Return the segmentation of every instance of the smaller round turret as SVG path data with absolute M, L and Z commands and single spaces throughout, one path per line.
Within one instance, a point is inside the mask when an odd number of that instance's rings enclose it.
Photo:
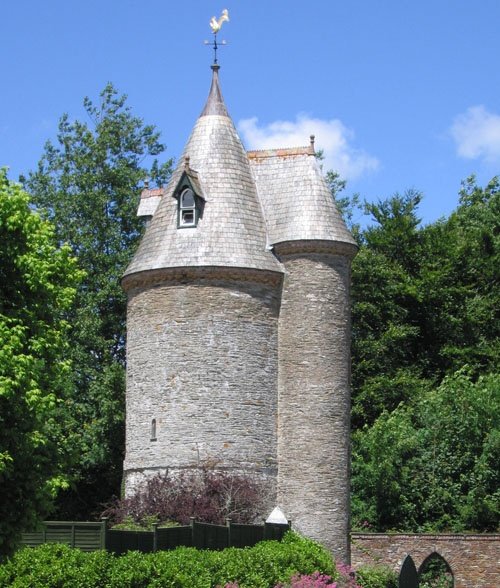
M 313 138 L 309 147 L 251 152 L 249 156 L 265 212 L 269 242 L 285 270 L 281 299 L 278 343 L 279 351 L 278 402 L 278 503 L 298 530 L 328 546 L 339 560 L 348 562 L 350 558 L 349 534 L 350 472 L 350 263 L 358 248 L 338 212 L 315 158 Z

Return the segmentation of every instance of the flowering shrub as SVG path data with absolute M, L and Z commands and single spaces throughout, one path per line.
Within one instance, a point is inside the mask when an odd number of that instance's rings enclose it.
M 336 567 L 339 574 L 338 584 L 338 588 L 361 588 L 356 581 L 356 574 L 352 567 L 346 564 L 341 563 L 337 563 Z
M 291 579 L 289 583 L 283 584 L 277 584 L 274 588 L 322 588 L 326 587 L 335 588 L 363 588 L 356 583 L 354 570 L 346 564 L 338 563 L 336 566 L 336 571 L 335 578 L 329 575 L 321 573 L 317 571 L 311 574 L 295 574 Z
M 292 577 L 289 584 L 285 585 L 278 584 L 275 588 L 283 588 L 287 587 L 294 588 L 323 588 L 328 586 L 330 588 L 338 588 L 337 583 L 333 581 L 332 577 L 328 575 L 322 574 L 319 572 L 313 572 L 315 573 L 306 575 L 296 574 Z

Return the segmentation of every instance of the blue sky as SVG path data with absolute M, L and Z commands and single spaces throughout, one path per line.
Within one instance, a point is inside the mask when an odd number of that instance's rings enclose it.
M 58 119 L 65 111 L 73 118 L 84 118 L 83 96 L 95 99 L 109 80 L 127 97 L 134 114 L 157 126 L 167 147 L 166 158 L 179 156 L 205 101 L 210 84 L 212 53 L 202 42 L 213 38 L 207 22 L 227 7 L 230 17 L 218 37 L 229 43 L 219 51 L 222 89 L 228 109 L 247 148 L 308 145 L 310 133 L 316 134 L 316 146 L 325 150 L 325 168 L 337 168 L 348 180 L 348 191 L 372 201 L 414 187 L 425 194 L 420 210 L 424 222 L 431 222 L 456 208 L 461 180 L 475 172 L 481 185 L 500 172 L 500 2 L 496 0 L 328 0 L 301 2 L 294 0 L 187 0 L 180 2 L 153 0 L 29 0 L 3 2 L 0 48 L 2 59 L 2 88 L 0 94 L 0 166 L 7 165 L 12 180 L 36 167 L 46 140 L 56 136 Z

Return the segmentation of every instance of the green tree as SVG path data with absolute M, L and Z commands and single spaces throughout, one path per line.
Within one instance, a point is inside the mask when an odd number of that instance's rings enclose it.
M 497 374 L 482 376 L 475 383 L 464 369 L 444 379 L 439 387 L 430 389 L 412 404 L 400 405 L 395 411 L 383 413 L 371 427 L 354 433 L 353 486 L 353 515 L 358 527 L 365 521 L 378 530 L 395 529 L 409 531 L 435 530 L 439 531 L 473 529 L 483 531 L 496 531 L 500 521 L 500 475 L 498 467 L 500 460 L 500 406 L 499 402 L 500 378 Z
M 52 225 L 31 210 L 28 196 L 19 185 L 9 182 L 4 168 L 0 173 L 0 556 L 11 552 L 20 534 L 48 512 L 56 490 L 65 485 L 69 454 L 65 441 L 63 407 L 70 365 L 69 358 L 67 311 L 72 303 L 81 274 L 68 246 L 57 248 Z
M 412 191 L 365 207 L 376 222 L 358 233 L 360 250 L 353 262 L 352 419 L 354 431 L 353 474 L 353 509 L 358 521 L 366 520 L 379 529 L 419 530 L 425 527 L 425 521 L 434 529 L 493 529 L 498 522 L 498 497 L 492 489 L 492 473 L 498 460 L 498 422 L 492 424 L 487 411 L 476 410 L 473 423 L 464 419 L 469 432 L 460 430 L 469 445 L 474 448 L 473 429 L 489 432 L 482 451 L 475 445 L 473 463 L 465 458 L 467 450 L 461 444 L 453 411 L 459 419 L 465 406 L 456 406 L 445 392 L 454 386 L 457 398 L 466 390 L 485 382 L 498 372 L 500 352 L 500 296 L 498 268 L 500 264 L 500 184 L 496 177 L 482 189 L 471 176 L 463 185 L 458 208 L 448 217 L 422 228 L 417 213 L 420 195 Z M 443 435 L 447 426 L 456 431 L 456 438 L 434 443 L 433 431 Z M 433 446 L 433 452 L 422 453 L 421 446 Z M 438 474 L 430 476 L 429 464 L 434 464 Z M 464 368 L 469 376 L 454 379 Z M 431 421 L 433 413 L 444 421 Z M 432 409 L 427 413 L 424 409 L 424 402 Z M 436 398 L 444 399 L 440 405 Z
M 447 219 L 426 227 L 422 232 L 423 249 L 418 287 L 423 294 L 419 312 L 422 336 L 422 362 L 428 374 L 433 374 L 439 378 L 466 365 L 477 375 L 498 370 L 500 355 L 500 246 L 500 181 L 495 177 L 484 189 L 478 186 L 472 176 L 462 184 L 459 207 Z
M 121 480 L 124 442 L 124 381 L 126 300 L 120 286 L 120 279 L 140 236 L 142 225 L 136 214 L 142 184 L 148 176 L 159 185 L 169 177 L 171 161 L 159 166 L 155 157 L 164 151 L 157 130 L 131 114 L 125 96 L 119 96 L 111 84 L 104 89 L 97 105 L 86 97 L 84 106 L 91 124 L 79 121 L 71 122 L 66 114 L 60 120 L 57 144 L 47 143 L 37 171 L 30 174 L 25 184 L 37 206 L 45 211 L 55 225 L 58 239 L 69 244 L 87 275 L 78 291 L 71 318 L 73 326 L 71 344 L 74 369 L 72 373 L 73 389 L 70 413 L 74 421 L 72 441 L 78 449 L 80 460 L 73 473 L 72 489 L 61 496 L 58 516 L 87 517 L 99 510 L 100 504 L 119 492 Z
M 418 313 L 422 293 L 419 289 L 417 281 L 421 248 L 419 222 L 416 211 L 421 198 L 419 193 L 410 191 L 401 197 L 398 193 L 387 200 L 374 204 L 366 204 L 366 211 L 371 213 L 377 224 L 368 227 L 359 234 L 360 250 L 353 262 L 352 271 L 353 328 L 352 347 L 352 366 L 353 400 L 352 422 L 355 428 L 371 423 L 385 410 L 393 410 L 400 402 L 410 400 L 426 385 L 418 358 L 417 351 L 421 334 Z
M 450 216 L 424 227 L 420 227 L 417 209 L 421 196 L 414 192 L 394 196 L 382 202 L 366 205 L 376 222 L 359 233 L 360 250 L 353 263 L 353 346 L 353 421 L 355 428 L 372 422 L 385 409 L 392 410 L 401 402 L 409 401 L 431 382 L 438 385 L 443 377 L 467 365 L 475 376 L 497 370 L 500 356 L 500 296 L 498 268 L 500 263 L 500 189 L 498 179 L 494 178 L 484 189 L 477 186 L 473 177 L 469 178 L 462 188 L 459 207 Z

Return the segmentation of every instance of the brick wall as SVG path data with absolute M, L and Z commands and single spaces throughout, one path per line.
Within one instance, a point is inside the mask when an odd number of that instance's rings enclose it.
M 352 534 L 351 555 L 351 560 L 353 567 L 366 564 L 383 563 L 390 565 L 394 570 L 399 571 L 406 555 L 411 555 L 418 570 L 425 558 L 435 551 L 444 558 L 450 567 L 454 577 L 454 588 L 495 588 L 500 587 L 500 534 L 469 535 L 451 534 Z

